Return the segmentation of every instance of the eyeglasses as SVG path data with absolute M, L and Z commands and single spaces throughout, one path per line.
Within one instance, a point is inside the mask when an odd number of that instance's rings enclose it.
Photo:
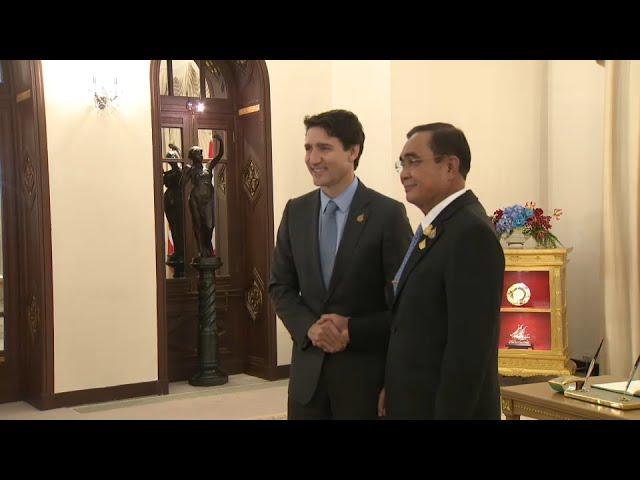
M 408 168 L 412 169 L 416 167 L 424 161 L 418 158 L 412 157 L 408 157 L 410 158 L 404 160 L 400 159 L 395 162 L 394 166 L 397 173 L 401 173 L 404 168 Z M 436 161 L 440 158 L 447 155 L 440 155 L 434 156 L 433 160 Z

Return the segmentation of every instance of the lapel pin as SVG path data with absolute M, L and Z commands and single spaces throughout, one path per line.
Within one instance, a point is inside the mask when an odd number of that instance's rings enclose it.
M 436 228 L 431 224 L 430 224 L 426 227 L 425 227 L 423 231 L 424 235 L 430 239 L 431 239 L 435 238 L 436 234 Z
M 365 215 L 364 214 L 360 214 L 356 219 L 358 223 L 362 223 L 365 219 Z
M 423 239 L 418 245 L 420 250 L 424 250 L 426 247 L 426 239 Z

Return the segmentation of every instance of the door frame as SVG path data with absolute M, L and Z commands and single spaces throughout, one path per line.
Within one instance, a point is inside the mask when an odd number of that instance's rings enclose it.
M 161 158 L 161 147 L 162 143 L 160 121 L 161 114 L 159 77 L 161 60 L 150 60 L 151 109 L 153 153 L 152 161 L 153 165 L 156 250 L 157 333 L 158 337 L 158 394 L 168 394 L 168 343 L 165 273 L 165 225 L 163 207 L 163 188 L 162 168 L 156 159 Z M 262 134 L 264 139 L 266 168 L 263 195 L 267 195 L 267 226 L 265 230 L 264 243 L 269 252 L 267 259 L 268 272 L 270 270 L 271 254 L 274 244 L 273 187 L 271 144 L 270 88 L 266 62 L 262 60 L 251 61 L 254 65 L 254 70 L 259 77 L 264 123 Z M 266 331 L 266 368 L 258 370 L 252 369 L 251 373 L 270 380 L 274 380 L 288 376 L 288 366 L 277 367 L 277 339 L 275 311 L 265 291 Z M 249 106 L 238 102 L 234 118 L 238 118 L 244 108 Z M 237 129 L 236 145 L 242 145 L 242 129 Z

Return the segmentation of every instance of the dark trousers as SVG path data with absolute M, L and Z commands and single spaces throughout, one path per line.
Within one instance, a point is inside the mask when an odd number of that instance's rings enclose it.
M 307 404 L 301 404 L 290 396 L 288 400 L 288 420 L 373 420 L 378 419 L 377 412 L 377 405 L 379 389 L 371 385 L 366 385 L 361 382 L 345 377 L 345 372 L 340 370 L 340 364 L 333 355 L 329 354 L 324 357 L 323 365 L 317 387 L 313 397 Z

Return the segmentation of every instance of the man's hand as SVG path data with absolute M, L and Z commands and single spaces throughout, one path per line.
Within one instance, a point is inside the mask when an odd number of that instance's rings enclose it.
M 340 350 L 343 350 L 350 341 L 348 326 L 348 324 L 350 317 L 345 317 L 338 314 L 331 313 L 329 314 L 323 314 L 320 318 L 318 322 L 319 323 L 331 322 L 338 330 L 340 333 L 341 339 L 345 346 Z
M 330 320 L 321 318 L 310 327 L 307 334 L 313 345 L 328 353 L 335 353 L 344 350 L 348 341 L 336 326 Z
M 385 390 L 384 388 L 380 391 L 378 401 L 378 417 L 382 417 L 386 416 L 386 401 Z
M 328 314 L 324 314 L 320 317 L 320 321 L 331 321 L 338 329 L 342 333 L 346 336 L 347 340 L 349 339 L 348 334 L 348 324 L 350 317 L 346 317 L 333 313 Z

